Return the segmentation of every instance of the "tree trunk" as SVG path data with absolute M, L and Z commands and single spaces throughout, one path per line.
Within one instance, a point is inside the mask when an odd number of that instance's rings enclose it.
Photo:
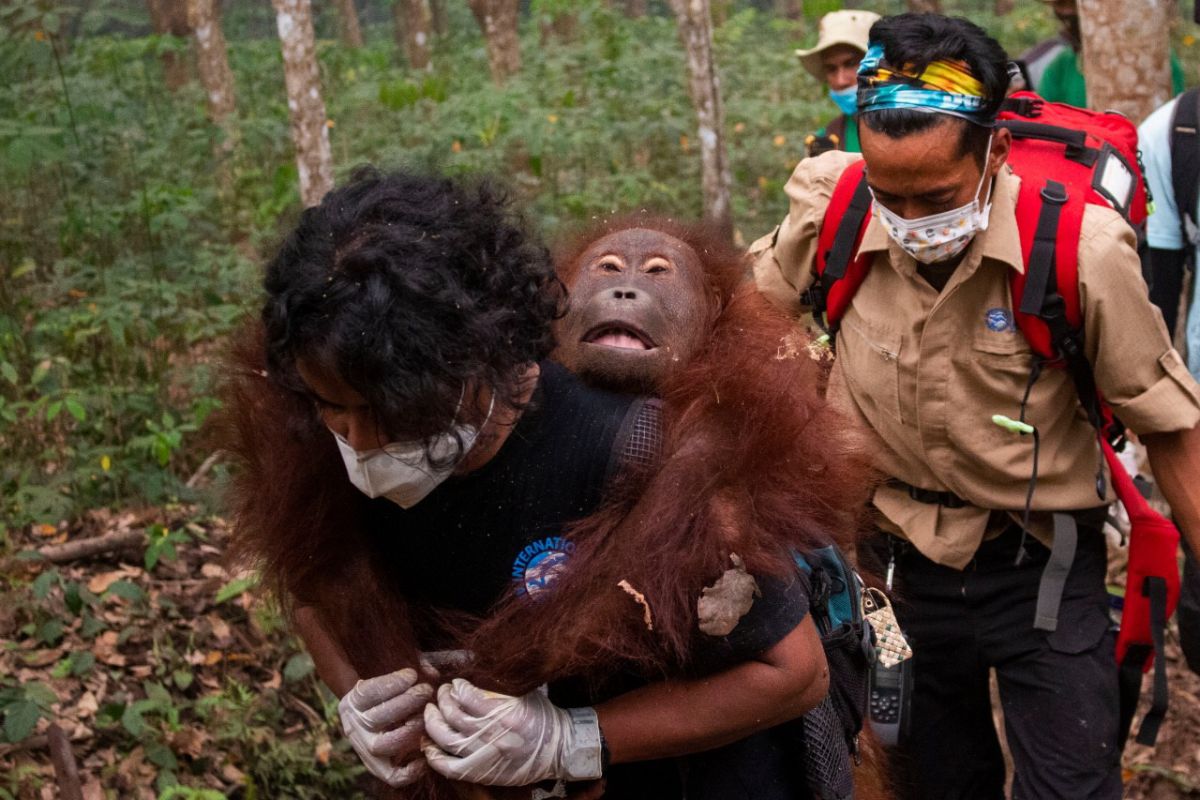
M 702 167 L 702 189 L 705 219 L 716 226 L 727 236 L 732 238 L 731 188 L 731 174 L 723 137 L 723 112 L 720 88 L 712 46 L 712 23 L 709 0 L 670 0 L 671 7 L 676 16 L 679 34 L 685 50 L 689 74 L 689 89 L 698 116 L 698 139 L 700 144 Z
M 449 27 L 447 14 L 445 0 L 429 0 L 429 5 L 432 21 L 433 32 L 440 37 L 445 37 L 449 32 Z
M 1163 0 L 1078 0 L 1082 39 L 1082 69 L 1086 82 L 1088 106 L 1094 109 L 1119 111 L 1136 123 L 1142 120 L 1171 97 L 1172 88 L 1169 49 L 1169 25 Z
M 336 0 L 339 23 L 340 37 L 345 46 L 353 48 L 359 48 L 363 47 L 364 42 L 358 15 L 354 0 Z
M 193 32 L 198 72 L 206 94 L 209 117 L 214 124 L 225 127 L 227 119 L 233 114 L 236 108 L 233 76 L 228 61 L 226 43 L 220 23 L 218 3 L 214 0 L 186 0 L 187 21 Z
M 430 46 L 432 22 L 431 10 L 427 0 L 398 0 L 393 6 L 393 12 L 397 42 L 404 50 L 413 69 L 426 70 L 430 68 Z
M 1010 13 L 1015 7 L 1015 0 L 995 0 L 994 13 L 998 16 L 1004 16 Z
M 941 4 L 940 0 L 906 0 L 907 11 L 918 13 L 928 12 L 933 13 L 941 13 Z
M 186 38 L 190 33 L 188 24 L 186 4 L 175 0 L 146 0 L 154 34 Z M 186 57 L 183 53 L 166 52 L 161 55 L 165 83 L 168 89 L 174 91 L 189 82 L 191 78 L 191 69 Z
M 519 0 L 469 0 L 469 4 L 485 38 L 491 74 L 494 82 L 498 85 L 504 84 L 508 77 L 517 73 L 520 69 L 521 61 L 518 34 L 518 20 Z
M 776 13 L 780 16 L 790 20 L 797 21 L 803 19 L 803 0 L 776 0 Z
M 276 13 L 276 21 L 282 49 L 292 133 L 296 154 L 301 196 L 304 207 L 315 206 L 332 187 L 332 163 L 325 107 L 320 89 L 310 0 L 272 0 Z
M 577 12 L 569 11 L 547 15 L 543 15 L 539 23 L 540 33 L 540 43 L 544 46 L 552 39 L 565 43 L 572 41 L 575 37 L 578 20 Z
M 648 4 L 647 0 L 625 0 L 624 5 L 626 15 L 630 18 L 642 18 L 646 16 L 648 12 Z

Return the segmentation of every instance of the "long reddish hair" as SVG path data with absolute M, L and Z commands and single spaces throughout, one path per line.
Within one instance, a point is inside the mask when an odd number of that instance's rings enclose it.
M 688 362 L 668 376 L 662 389 L 664 444 L 660 467 L 628 476 L 610 491 L 607 504 L 569 529 L 576 548 L 569 571 L 557 578 L 545 601 L 506 599 L 469 639 L 472 651 L 483 654 L 471 676 L 495 689 L 518 693 L 564 675 L 596 677 L 631 668 L 650 675 L 686 671 L 697 636 L 696 603 L 702 589 L 731 567 L 731 553 L 741 557 L 752 574 L 783 575 L 795 569 L 791 553 L 833 543 L 852 551 L 872 480 L 862 438 L 823 398 L 824 370 L 811 358 L 792 321 L 768 304 L 747 280 L 744 257 L 706 227 L 637 215 L 604 221 L 559 251 L 559 273 L 569 288 L 584 249 L 603 235 L 631 227 L 654 229 L 684 241 L 702 258 L 713 310 L 705 343 Z M 644 605 L 622 586 L 643 594 Z
M 744 258 L 710 230 L 639 215 L 606 221 L 560 251 L 561 274 L 568 285 L 580 252 L 599 236 L 628 227 L 650 227 L 681 239 L 702 256 L 708 281 L 711 322 L 705 344 L 662 386 L 664 442 L 661 464 L 653 470 L 631 471 L 614 483 L 603 506 L 567 531 L 577 546 L 569 569 L 535 602 L 505 597 L 484 620 L 453 620 L 412 605 L 387 570 L 377 531 L 369 530 L 366 498 L 349 484 L 333 439 L 319 421 L 310 400 L 268 379 L 262 325 L 251 321 L 234 341 L 216 434 L 234 467 L 228 493 L 235 559 L 260 567 L 265 584 L 287 607 L 310 606 L 363 677 L 417 664 L 419 632 L 438 625 L 479 656 L 465 674 L 483 686 L 518 694 L 546 682 L 575 677 L 601 688 L 607 675 L 633 670 L 648 677 L 687 674 L 697 638 L 696 603 L 702 589 L 727 569 L 735 552 L 755 575 L 783 575 L 794 569 L 790 552 L 833 543 L 852 551 L 872 480 L 863 443 L 850 424 L 823 401 L 824 370 L 809 355 L 792 322 L 768 304 L 747 281 Z M 405 796 L 454 797 L 435 775 Z M 643 594 L 644 606 L 618 584 Z M 859 792 L 865 798 L 887 796 L 880 791 Z

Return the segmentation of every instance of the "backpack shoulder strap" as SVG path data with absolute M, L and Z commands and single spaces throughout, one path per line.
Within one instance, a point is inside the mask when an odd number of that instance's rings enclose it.
M 1093 426 L 1106 438 L 1119 439 L 1122 432 L 1102 401 L 1096 385 L 1093 370 L 1084 350 L 1083 322 L 1078 279 L 1078 245 L 1086 201 L 1082 194 L 1053 179 L 1028 175 L 1023 178 L 1017 202 L 1017 222 L 1021 238 L 1025 272 L 1011 271 L 1010 282 L 1015 321 L 1033 350 L 1044 362 L 1058 364 L 1068 371 L 1075 385 L 1079 400 Z
M 824 316 L 824 323 L 831 332 L 835 331 L 859 286 L 865 278 L 871 259 L 855 256 L 870 218 L 871 198 L 865 175 L 865 161 L 859 160 L 846 169 L 840 177 L 832 195 L 820 228 L 815 268 L 816 280 L 806 299 L 814 309 L 814 317 L 820 322 Z
M 1194 231 L 1200 190 L 1200 87 L 1190 89 L 1179 96 L 1172 117 L 1170 129 L 1171 177 L 1173 191 L 1183 229 L 1185 243 L 1193 239 L 1188 230 L 1187 220 L 1191 221 Z
M 825 127 L 826 134 L 831 137 L 836 137 L 837 150 L 845 150 L 846 137 L 847 117 L 845 114 L 840 114 L 830 121 Z

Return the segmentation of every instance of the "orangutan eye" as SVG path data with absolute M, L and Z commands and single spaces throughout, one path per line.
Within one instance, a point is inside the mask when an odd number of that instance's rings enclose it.
M 666 267 L 660 264 L 656 264 L 651 266 L 644 271 L 648 274 L 653 274 L 664 273 L 668 271 Z
M 602 270 L 608 272 L 620 272 L 621 270 L 620 265 L 612 261 L 603 261 L 597 266 Z

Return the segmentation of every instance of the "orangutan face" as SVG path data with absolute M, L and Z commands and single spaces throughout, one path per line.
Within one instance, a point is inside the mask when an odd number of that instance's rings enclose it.
M 593 385 L 619 391 L 654 393 L 670 369 L 688 358 L 701 340 L 711 312 L 700 257 L 687 244 L 669 235 L 649 229 L 631 228 L 603 236 L 582 253 L 568 287 L 570 302 L 567 316 L 558 324 L 558 360 Z

